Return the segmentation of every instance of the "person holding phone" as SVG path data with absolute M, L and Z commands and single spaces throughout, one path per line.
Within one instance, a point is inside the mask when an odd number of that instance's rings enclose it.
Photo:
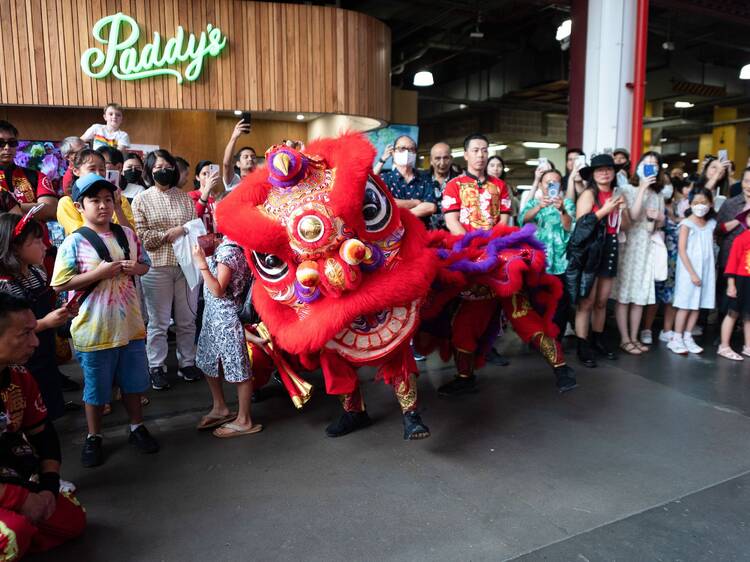
M 256 169 L 257 165 L 257 157 L 255 149 L 249 146 L 244 146 L 235 152 L 236 145 L 240 137 L 251 132 L 251 124 L 248 112 L 246 113 L 241 120 L 237 122 L 227 145 L 225 149 L 222 164 L 222 176 L 225 189 L 228 193 L 239 184 L 242 178 Z
M 196 216 L 202 219 L 209 233 L 215 232 L 215 227 L 214 214 L 216 202 L 226 193 L 220 176 L 219 166 L 208 160 L 202 160 L 196 166 L 194 184 L 197 189 L 189 192 L 190 198 L 194 201 L 195 205 Z
M 519 227 L 532 222 L 537 226 L 536 237 L 545 244 L 547 261 L 547 273 L 557 276 L 564 283 L 564 275 L 568 265 L 567 248 L 570 237 L 575 221 L 575 203 L 562 192 L 562 174 L 553 168 L 541 173 L 539 184 L 542 198 L 529 198 L 519 214 Z M 563 337 L 568 319 L 570 303 L 567 293 L 563 291 L 563 295 L 558 305 L 554 320 L 560 331 L 558 339 Z
M 664 198 L 661 193 L 667 184 L 671 187 L 670 179 L 662 169 L 661 155 L 651 151 L 643 154 L 637 165 L 635 174 L 629 184 L 620 187 L 622 194 L 626 201 L 629 224 L 625 239 L 620 248 L 618 272 L 613 292 L 616 303 L 615 313 L 621 340 L 620 347 L 624 352 L 633 355 L 639 355 L 648 351 L 648 346 L 654 342 L 651 333 L 643 334 L 645 341 L 639 338 L 641 323 L 645 306 L 656 305 L 654 270 L 654 244 L 651 239 L 654 234 L 659 235 L 665 220 Z
M 627 227 L 627 213 L 622 213 L 626 205 L 625 199 L 616 192 L 615 162 L 610 154 L 600 154 L 593 157 L 590 165 L 581 169 L 579 173 L 589 186 L 579 196 L 576 207 L 576 225 L 569 242 L 568 258 L 569 264 L 566 273 L 566 287 L 572 303 L 576 305 L 575 330 L 578 341 L 578 358 L 585 367 L 596 367 L 595 353 L 612 361 L 617 357 L 608 347 L 603 336 L 606 320 L 606 307 L 618 269 L 618 235 L 621 227 Z M 589 328 L 591 328 L 591 341 L 589 341 Z

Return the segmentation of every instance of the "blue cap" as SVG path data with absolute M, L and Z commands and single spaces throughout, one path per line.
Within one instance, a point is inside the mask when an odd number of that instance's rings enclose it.
M 116 186 L 115 186 L 100 175 L 91 173 L 79 178 L 74 184 L 71 193 L 72 200 L 79 203 L 86 193 L 95 193 L 102 189 L 109 189 L 113 194 L 116 190 Z

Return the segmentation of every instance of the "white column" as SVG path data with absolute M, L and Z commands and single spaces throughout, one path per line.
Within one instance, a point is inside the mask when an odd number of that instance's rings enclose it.
M 630 147 L 630 136 L 632 105 L 632 91 L 625 85 L 633 80 L 636 12 L 637 0 L 590 0 L 588 4 L 586 63 L 586 77 L 584 103 L 583 149 L 589 155 L 603 152 L 605 148 Z

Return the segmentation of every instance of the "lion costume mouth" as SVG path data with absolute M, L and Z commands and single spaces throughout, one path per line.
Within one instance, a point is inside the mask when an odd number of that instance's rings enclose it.
M 417 325 L 418 312 L 420 299 L 416 299 L 406 306 L 399 306 L 388 308 L 371 315 L 358 317 L 346 328 L 342 330 L 326 343 L 326 349 L 334 351 L 352 363 L 363 363 L 381 359 L 396 349 L 406 340 L 411 337 Z

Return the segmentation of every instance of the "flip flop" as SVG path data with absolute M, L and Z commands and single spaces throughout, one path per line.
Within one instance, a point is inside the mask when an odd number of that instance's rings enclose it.
M 211 433 L 218 438 L 231 438 L 246 435 L 254 434 L 262 431 L 263 427 L 261 424 L 255 424 L 249 428 L 243 428 L 243 427 L 233 423 L 225 423 Z M 228 431 L 228 433 L 222 433 L 222 430 Z
M 206 415 L 202 417 L 200 421 L 196 426 L 196 430 L 204 430 L 213 429 L 218 427 L 226 423 L 234 420 L 237 416 L 237 412 L 231 412 L 224 416 L 217 417 Z

